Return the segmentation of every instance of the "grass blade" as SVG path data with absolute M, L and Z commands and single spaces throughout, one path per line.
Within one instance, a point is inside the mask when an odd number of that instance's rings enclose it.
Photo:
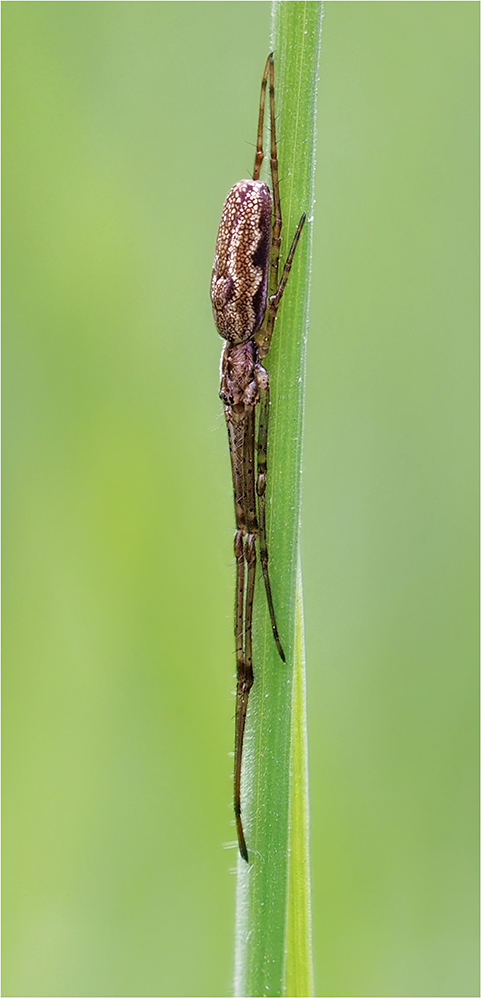
M 307 794 L 305 697 L 303 693 L 304 666 L 299 558 L 300 486 L 305 377 L 305 363 L 312 235 L 316 91 L 320 43 L 321 3 L 285 1 L 273 3 L 273 44 L 276 72 L 276 96 L 283 219 L 284 259 L 302 211 L 307 211 L 307 220 L 276 325 L 275 336 L 266 364 L 271 376 L 268 507 L 271 576 L 281 637 L 287 656 L 287 665 L 281 664 L 275 649 L 262 586 L 257 587 L 254 626 L 255 681 L 250 698 L 245 741 L 242 792 L 244 826 L 251 860 L 250 866 L 238 859 L 235 995 L 250 996 L 312 993 L 307 840 Z M 290 781 L 295 780 L 296 790 L 290 810 Z M 292 744 L 291 728 L 297 736 Z
M 306 704 L 306 673 L 301 565 L 299 559 L 297 577 L 296 608 L 296 623 L 292 717 L 290 789 L 289 860 L 287 911 L 287 928 L 283 993 L 294 998 L 308 998 L 314 994 L 314 982 L 312 952 L 312 934 L 309 847 L 309 815 Z

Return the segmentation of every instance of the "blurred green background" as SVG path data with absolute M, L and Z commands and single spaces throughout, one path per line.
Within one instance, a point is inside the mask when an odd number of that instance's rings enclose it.
M 228 186 L 252 171 L 259 82 L 269 42 L 270 4 L 259 2 L 20 2 L 3 4 L 3 348 L 4 352 L 3 995 L 22 996 L 222 996 L 231 993 L 236 852 L 231 807 L 233 725 L 232 554 L 233 515 L 226 437 L 218 391 L 220 343 L 212 320 L 208 292 L 216 229 Z M 478 2 L 326 3 L 320 77 L 315 251 L 308 370 L 302 537 L 307 631 L 315 966 L 318 996 L 477 996 L 477 568 Z

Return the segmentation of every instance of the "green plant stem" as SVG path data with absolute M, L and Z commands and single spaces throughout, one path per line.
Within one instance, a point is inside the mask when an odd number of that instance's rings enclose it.
M 245 739 L 242 790 L 243 817 L 251 864 L 238 860 L 235 994 L 244 998 L 251 996 L 311 995 L 312 989 L 309 889 L 306 731 L 302 626 L 302 594 L 299 564 L 300 486 L 305 379 L 305 364 L 312 238 L 316 92 L 320 43 L 321 3 L 283 0 L 273 3 L 272 47 L 275 57 L 277 116 L 283 222 L 283 254 L 284 260 L 302 211 L 306 211 L 307 219 L 280 311 L 267 364 L 271 378 L 268 498 L 267 503 L 271 575 L 278 622 L 287 660 L 285 665 L 277 657 L 262 586 L 257 587 L 254 614 L 254 651 L 255 681 L 250 698 Z
M 290 785 L 289 846 L 289 867 L 287 909 L 287 928 L 283 992 L 291 998 L 306 998 L 314 994 L 314 988 L 309 850 L 309 808 L 308 787 L 306 681 L 302 583 L 301 564 L 299 559 L 297 578 L 296 607 L 296 627 L 292 716 Z

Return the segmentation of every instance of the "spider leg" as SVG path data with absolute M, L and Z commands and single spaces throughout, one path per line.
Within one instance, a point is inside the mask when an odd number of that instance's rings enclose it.
M 234 800 L 234 807 L 240 853 L 248 863 L 248 853 L 245 840 L 241 815 L 241 776 L 244 735 L 249 695 L 254 680 L 252 660 L 252 612 L 255 586 L 256 566 L 256 552 L 254 535 L 250 534 L 245 537 L 244 543 L 243 560 L 247 561 L 247 587 L 245 605 L 245 629 L 244 633 L 245 643 L 245 653 L 238 662 L 236 705 Z
M 306 214 L 302 213 L 285 263 L 283 269 L 280 283 L 274 293 L 270 296 L 266 312 L 266 317 L 260 330 L 256 335 L 256 340 L 258 344 L 259 356 L 262 360 L 266 356 L 270 348 L 277 312 L 285 289 L 295 253 L 306 218 Z
M 258 499 L 259 521 L 259 535 L 260 557 L 271 623 L 273 634 L 277 649 L 282 661 L 287 661 L 280 641 L 274 609 L 268 565 L 268 549 L 267 545 L 265 509 L 266 501 L 265 497 L 267 480 L 267 450 L 269 403 L 269 384 L 267 372 L 265 372 L 264 384 L 260 390 L 259 409 L 259 420 L 257 446 L 257 479 L 256 488 Z
M 253 175 L 253 180 L 258 180 L 260 176 L 260 171 L 264 157 L 263 144 L 263 140 L 264 118 L 267 81 L 269 74 L 270 66 L 273 58 L 271 53 L 267 60 L 261 84 L 261 88 L 258 123 L 256 153 Z
M 235 411 L 233 407 L 226 407 L 226 412 L 232 467 L 237 530 L 234 541 L 236 565 L 235 630 L 237 678 L 234 768 L 234 808 L 240 853 L 247 862 L 248 856 L 241 816 L 241 780 L 243 745 L 249 694 L 254 680 L 252 660 L 252 620 L 256 570 L 256 540 L 258 531 L 255 496 L 255 404 L 245 405 L 241 411 Z M 245 567 L 247 563 L 247 587 L 245 583 Z
M 294 255 L 306 217 L 305 212 L 301 217 L 279 281 L 279 267 L 282 227 L 283 223 L 280 197 L 279 174 L 275 111 L 274 76 L 274 61 L 271 53 L 268 59 L 264 75 L 261 93 L 265 94 L 268 73 L 269 81 L 270 129 L 271 131 L 270 162 L 272 185 L 273 209 L 270 262 L 269 296 L 265 319 L 263 324 L 256 336 L 259 348 L 259 355 L 262 360 L 269 351 L 272 338 L 277 311 L 284 292 Z M 264 108 L 262 103 L 262 118 L 264 113 Z
M 239 847 L 242 856 L 248 863 L 248 854 L 243 829 L 241 815 L 241 780 L 242 750 L 249 693 L 253 682 L 252 663 L 249 677 L 243 650 L 244 626 L 244 588 L 245 570 L 244 537 L 242 530 L 238 530 L 235 536 L 234 547 L 237 568 L 236 577 L 236 656 L 237 674 L 235 738 L 234 773 L 234 810 L 235 814 Z
M 270 296 L 276 292 L 279 284 L 278 278 L 280 250 L 281 244 L 282 216 L 279 183 L 278 160 L 276 129 L 274 83 L 274 63 L 272 54 L 269 58 L 269 86 L 270 120 L 271 139 L 270 148 L 270 163 L 272 184 L 273 210 L 270 267 Z

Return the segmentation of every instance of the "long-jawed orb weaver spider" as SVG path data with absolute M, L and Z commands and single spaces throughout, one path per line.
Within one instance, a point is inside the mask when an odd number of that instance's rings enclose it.
M 261 362 L 269 352 L 277 313 L 306 216 L 301 217 L 279 280 L 279 262 L 282 222 L 279 186 L 274 93 L 274 60 L 272 52 L 267 59 L 261 86 L 256 153 L 252 180 L 242 180 L 233 186 L 225 201 L 218 232 L 211 286 L 213 312 L 218 331 L 226 341 L 222 354 L 220 397 L 223 402 L 228 432 L 232 471 L 236 524 L 234 551 L 236 562 L 235 629 L 237 676 L 234 768 L 234 805 L 240 854 L 249 862 L 241 815 L 241 776 L 243 743 L 249 693 L 254 679 L 252 659 L 252 618 L 256 571 L 256 544 L 259 540 L 259 551 L 273 635 L 281 660 L 286 661 L 278 633 L 269 576 L 265 513 L 266 501 L 268 416 L 269 412 L 269 375 Z M 259 179 L 263 157 L 263 129 L 267 87 L 269 82 L 272 194 L 267 184 Z M 256 411 L 258 407 L 256 439 Z

